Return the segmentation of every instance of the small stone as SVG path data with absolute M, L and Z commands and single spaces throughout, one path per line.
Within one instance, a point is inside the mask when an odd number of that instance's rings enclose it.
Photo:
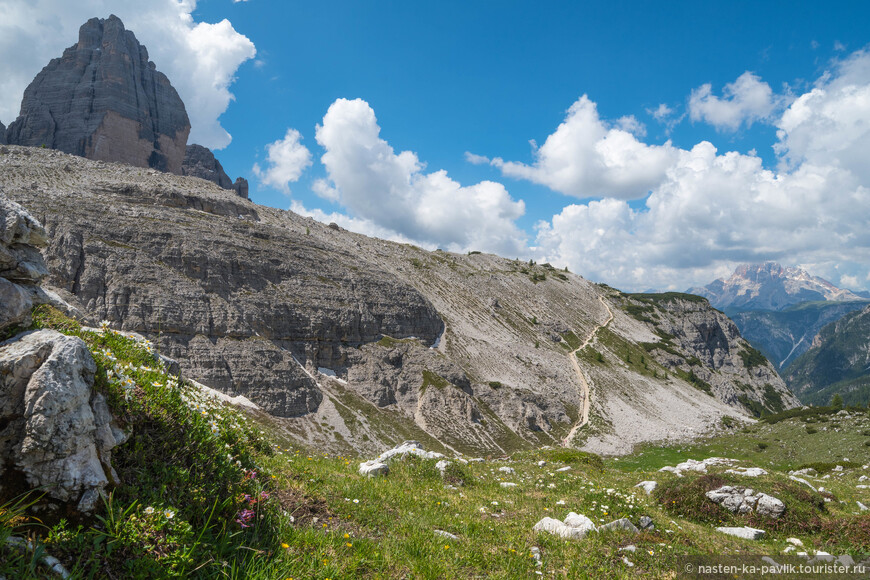
M 802 547 L 804 546 L 803 542 L 799 539 L 797 538 L 791 537 L 786 539 L 786 542 L 794 546 L 798 547 Z
M 717 527 L 716 530 L 722 533 L 750 540 L 754 540 L 762 538 L 765 533 L 763 530 L 747 527 Z
M 565 466 L 555 470 L 557 472 L 565 472 L 571 470 L 571 467 L 569 466 Z
M 498 471 L 504 473 L 510 474 L 514 474 L 515 472 L 514 468 L 508 466 L 504 466 L 499 468 L 498 467 Z
M 458 540 L 459 538 L 455 535 L 445 531 L 437 529 L 435 529 L 433 534 L 453 540 Z
M 652 518 L 648 516 L 642 516 L 639 521 L 640 528 L 644 530 L 651 530 L 655 528 Z
M 648 496 L 657 488 L 657 481 L 647 480 L 649 481 L 643 481 L 637 484 L 635 487 L 641 487 L 645 491 Z
M 503 488 L 510 488 L 517 487 L 517 484 L 512 482 L 501 482 L 500 485 Z
M 533 531 L 543 531 L 568 539 L 581 539 L 586 535 L 587 531 L 569 526 L 562 522 L 553 518 L 545 517 L 535 524 Z
M 603 531 L 624 530 L 635 533 L 639 532 L 638 528 L 629 520 L 626 518 L 622 518 L 598 527 L 598 532 Z
M 386 464 L 375 460 L 371 460 L 366 462 L 360 463 L 359 474 L 368 477 L 374 477 L 385 476 L 389 474 L 389 466 Z

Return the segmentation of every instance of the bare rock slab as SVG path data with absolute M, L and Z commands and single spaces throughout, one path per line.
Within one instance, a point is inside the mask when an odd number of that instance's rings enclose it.
M 722 533 L 746 539 L 753 540 L 761 539 L 764 535 L 766 531 L 749 527 L 717 527 L 716 530 Z

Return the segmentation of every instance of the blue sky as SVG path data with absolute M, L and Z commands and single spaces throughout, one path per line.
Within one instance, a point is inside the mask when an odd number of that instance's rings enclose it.
M 627 289 L 683 289 L 728 273 L 739 262 L 771 259 L 801 266 L 857 290 L 870 286 L 870 241 L 866 237 L 870 179 L 857 160 L 870 140 L 870 55 L 864 50 L 870 40 L 870 5 L 865 2 L 518 2 L 292 2 L 284 0 L 159 0 L 144 8 L 137 3 L 88 0 L 77 10 L 46 0 L 25 14 L 22 0 L 0 0 L 43 25 L 60 10 L 57 36 L 72 35 L 44 49 L 52 56 L 73 43 L 84 12 L 114 11 L 133 30 L 185 99 L 194 125 L 193 137 L 214 148 L 230 177 L 247 176 L 254 202 L 295 210 L 366 233 L 461 251 L 476 249 L 552 261 L 595 280 Z M 165 17 L 176 32 L 171 40 L 153 24 Z M 845 146 L 830 146 L 831 140 L 848 133 Z M 0 58 L 17 49 L 0 41 Z M 191 39 L 172 50 L 172 43 L 186 34 Z M 12 121 L 0 106 L 0 121 Z

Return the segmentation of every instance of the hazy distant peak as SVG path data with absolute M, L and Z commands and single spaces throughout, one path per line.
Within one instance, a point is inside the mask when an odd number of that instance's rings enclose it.
M 839 288 L 829 281 L 811 274 L 802 268 L 783 266 L 775 262 L 766 262 L 759 264 L 745 264 L 738 266 L 729 278 L 721 278 L 703 287 L 690 288 L 689 292 L 708 298 L 713 306 L 720 308 L 734 308 L 780 310 L 797 303 L 809 301 L 849 301 L 865 299 L 848 290 Z

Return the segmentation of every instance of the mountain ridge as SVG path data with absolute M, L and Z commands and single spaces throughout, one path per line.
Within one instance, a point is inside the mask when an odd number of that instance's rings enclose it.
M 43 221 L 50 236 L 46 257 L 57 292 L 92 323 L 104 319 L 151 338 L 163 353 L 179 361 L 186 375 L 229 395 L 244 395 L 274 415 L 277 427 L 305 445 L 370 452 L 396 443 L 396 437 L 415 438 L 441 446 L 492 453 L 561 443 L 584 404 L 569 356 L 573 345 L 608 317 L 599 297 L 606 299 L 616 318 L 577 359 L 591 381 L 590 423 L 578 433 L 580 446 L 622 454 L 641 441 L 686 439 L 715 427 L 723 415 L 739 417 L 750 412 L 740 396 L 761 409 L 771 388 L 787 408 L 798 404 L 768 363 L 746 367 L 739 354 L 747 349 L 730 321 L 703 301 L 686 305 L 636 303 L 653 320 L 674 320 L 660 329 L 629 315 L 631 298 L 552 267 L 481 254 L 454 255 L 366 237 L 281 210 L 257 205 L 209 182 L 65 155 L 55 151 L 10 146 L 0 157 L 0 188 Z M 681 309 L 695 312 L 677 325 Z M 663 349 L 640 346 L 663 341 Z
M 729 278 L 720 278 L 705 286 L 690 288 L 687 292 L 708 298 L 713 306 L 719 309 L 764 310 L 778 311 L 802 302 L 823 300 L 828 301 L 865 301 L 865 298 L 848 290 L 839 288 L 827 280 L 813 275 L 800 267 L 785 267 L 775 262 L 766 262 L 759 264 L 743 264 L 737 267 Z

